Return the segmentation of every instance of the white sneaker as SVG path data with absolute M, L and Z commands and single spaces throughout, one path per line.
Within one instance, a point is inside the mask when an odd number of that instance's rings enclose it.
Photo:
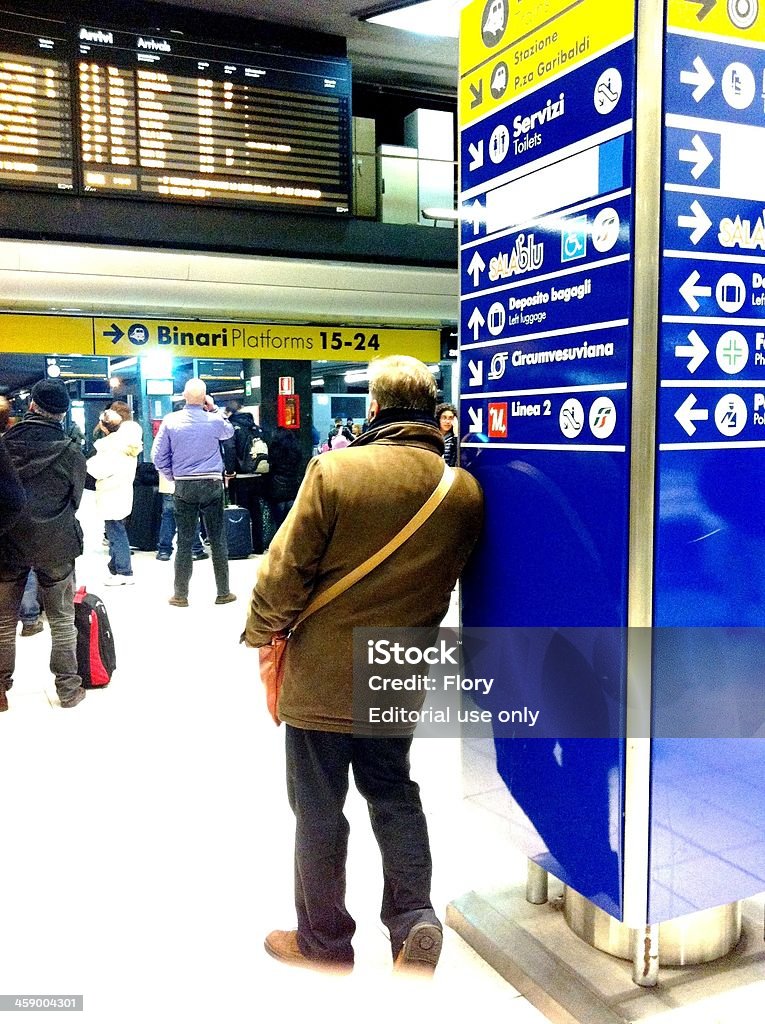
M 116 574 L 114 575 L 110 575 L 105 581 L 105 586 L 113 586 L 134 585 L 135 581 L 134 576 L 129 576 Z

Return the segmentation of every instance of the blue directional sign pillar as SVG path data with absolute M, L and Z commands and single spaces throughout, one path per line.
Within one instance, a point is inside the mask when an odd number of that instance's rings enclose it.
M 712 763 L 729 808 L 737 803 L 735 771 L 723 787 L 717 757 L 735 756 L 722 740 L 704 748 L 650 737 L 650 710 L 635 712 L 641 627 L 744 625 L 764 617 L 765 586 L 743 567 L 765 561 L 765 487 L 754 494 L 747 478 L 759 481 L 765 442 L 765 18 L 755 0 L 579 0 L 475 0 L 463 12 L 460 48 L 461 193 L 461 426 L 463 462 L 478 478 L 486 495 L 486 528 L 462 591 L 464 625 L 612 629 L 621 644 L 608 685 L 621 703 L 623 726 L 613 739 L 555 737 L 496 740 L 497 767 L 537 834 L 527 853 L 594 903 L 634 928 L 741 898 L 765 888 L 765 849 L 747 852 L 747 871 L 721 867 L 727 847 L 713 805 L 696 815 L 678 814 L 678 804 L 696 785 L 700 801 Z M 649 693 L 654 707 L 662 700 L 662 665 L 659 657 Z M 749 748 L 745 763 L 765 767 Z

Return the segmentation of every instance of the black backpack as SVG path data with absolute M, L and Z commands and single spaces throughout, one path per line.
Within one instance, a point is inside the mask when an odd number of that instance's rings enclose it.
M 78 672 L 85 688 L 94 688 L 107 685 L 116 667 L 116 656 L 113 636 L 105 606 L 99 598 L 87 592 L 85 587 L 80 587 L 74 596 L 75 624 L 77 632 L 77 660 Z
M 268 473 L 270 469 L 268 446 L 263 436 L 262 430 L 255 424 L 245 427 L 239 427 L 236 432 L 236 457 L 237 473 L 245 475 L 258 475 Z

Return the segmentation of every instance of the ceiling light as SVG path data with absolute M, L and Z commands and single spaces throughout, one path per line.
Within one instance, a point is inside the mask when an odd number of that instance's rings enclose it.
M 320 377 L 312 379 L 311 384 L 312 387 L 317 387 L 324 386 L 324 378 Z
M 461 0 L 424 0 L 417 2 L 408 2 L 390 3 L 370 9 L 367 13 L 358 13 L 359 20 L 416 33 L 434 36 L 458 38 Z
M 368 380 L 368 370 L 359 370 L 357 371 L 350 371 L 345 373 L 344 377 L 345 383 L 361 383 Z

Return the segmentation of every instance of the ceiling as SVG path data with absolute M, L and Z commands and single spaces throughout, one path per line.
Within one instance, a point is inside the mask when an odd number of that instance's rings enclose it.
M 354 13 L 382 5 L 371 0 L 221 0 L 165 0 L 176 6 L 226 14 L 250 17 L 337 35 L 346 38 L 355 81 L 392 84 L 405 87 L 422 87 L 456 94 L 458 49 L 456 39 L 421 36 L 382 26 L 359 21 Z

